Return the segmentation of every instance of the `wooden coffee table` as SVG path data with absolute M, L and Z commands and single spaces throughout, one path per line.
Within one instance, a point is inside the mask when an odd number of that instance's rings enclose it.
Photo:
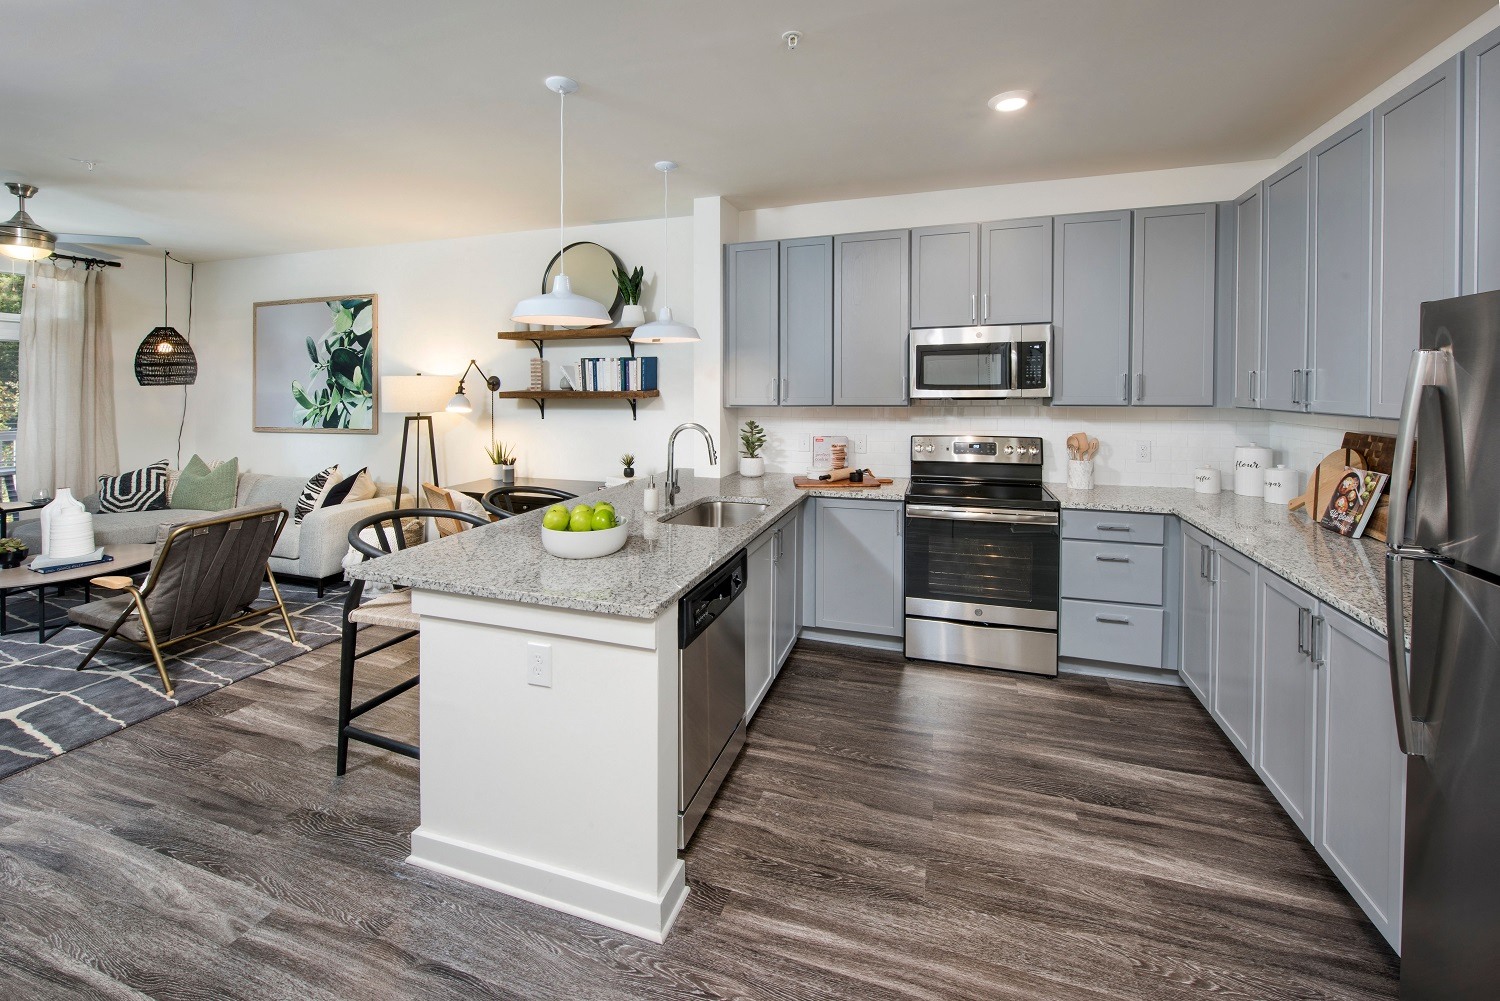
M 39 609 L 37 628 L 38 642 L 45 643 L 72 622 L 67 618 L 48 620 L 46 599 L 49 588 L 60 594 L 64 587 L 84 581 L 85 600 L 91 600 L 91 589 L 87 581 L 102 575 L 123 575 L 138 571 L 150 564 L 155 552 L 154 545 L 137 544 L 105 545 L 105 555 L 113 557 L 111 561 L 47 573 L 34 572 L 27 567 L 35 557 L 29 557 L 21 567 L 0 570 L 0 636 L 22 631 L 10 628 L 6 600 L 12 593 L 37 590 Z

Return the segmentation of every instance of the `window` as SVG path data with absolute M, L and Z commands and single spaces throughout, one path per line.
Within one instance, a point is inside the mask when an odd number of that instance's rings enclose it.
M 21 301 L 24 276 L 20 274 L 10 273 L 0 273 L 0 319 L 12 319 L 18 317 L 21 310 Z
M 18 378 L 19 336 L 19 317 L 24 286 L 24 275 L 12 273 L 0 273 L 0 500 L 9 501 L 16 500 L 16 444 L 18 420 L 19 385 Z

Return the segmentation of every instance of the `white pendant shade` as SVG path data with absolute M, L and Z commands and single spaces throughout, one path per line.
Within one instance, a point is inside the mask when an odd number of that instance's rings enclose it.
M 664 343 L 681 343 L 696 342 L 701 339 L 697 330 L 692 326 L 676 322 L 672 316 L 672 311 L 669 307 L 661 309 L 656 320 L 636 327 L 630 338 L 632 342 L 657 344 Z
M 570 279 L 565 275 L 557 275 L 553 280 L 552 291 L 522 300 L 515 308 L 511 318 L 514 322 L 543 325 L 578 326 L 594 326 L 611 322 L 611 316 L 603 305 L 587 297 L 572 293 Z

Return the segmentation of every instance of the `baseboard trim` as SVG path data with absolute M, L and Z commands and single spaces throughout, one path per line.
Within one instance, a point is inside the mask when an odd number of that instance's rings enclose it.
M 1177 671 L 1166 669 L 1155 669 L 1104 662 L 1059 658 L 1059 673 L 1097 677 L 1178 687 L 1186 687 Z
M 804 628 L 799 635 L 800 639 L 886 651 L 903 652 L 905 642 L 899 637 L 889 637 L 814 628 Z

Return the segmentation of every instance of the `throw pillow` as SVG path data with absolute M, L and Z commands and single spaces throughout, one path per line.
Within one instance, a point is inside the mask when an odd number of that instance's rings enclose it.
M 236 502 L 238 475 L 238 458 L 226 460 L 211 469 L 196 453 L 180 473 L 176 489 L 171 493 L 170 506 L 175 509 L 183 509 L 209 511 L 223 511 L 233 508 Z
M 175 493 L 177 484 L 182 474 L 182 469 L 170 468 L 167 471 L 168 482 L 167 483 L 167 494 L 169 498 Z M 217 469 L 225 460 L 220 459 L 204 462 L 200 457 L 199 461 L 204 463 L 209 470 Z
M 300 524 L 308 514 L 322 505 L 327 493 L 339 482 L 339 468 L 336 464 L 322 470 L 310 477 L 301 490 L 294 511 L 294 522 Z
M 365 466 L 353 475 L 342 479 L 327 491 L 321 506 L 330 507 L 346 503 L 351 504 L 374 498 L 376 494 L 376 486 Z
M 99 477 L 99 500 L 98 509 L 100 513 L 149 511 L 167 509 L 168 460 L 160 460 L 145 467 L 116 475 Z
M 480 503 L 462 492 L 450 490 L 423 482 L 422 487 L 426 500 L 426 506 L 437 509 L 461 512 L 488 519 L 488 514 Z M 439 518 L 434 520 L 437 526 L 440 537 L 446 537 L 467 530 L 472 527 L 469 523 L 453 519 Z

